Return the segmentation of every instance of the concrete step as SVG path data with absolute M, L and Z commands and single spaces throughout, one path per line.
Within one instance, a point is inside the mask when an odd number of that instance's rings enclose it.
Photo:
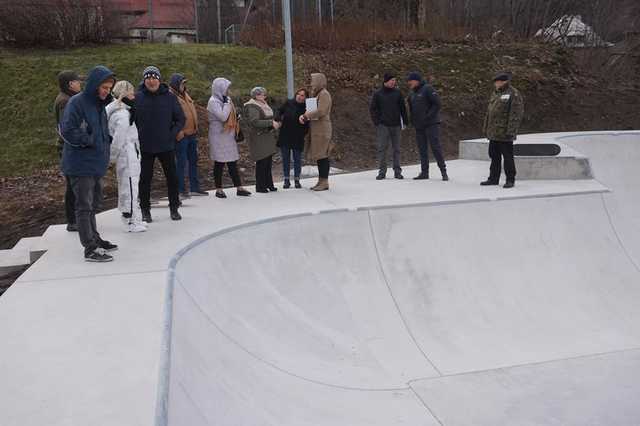
M 515 158 L 518 179 L 531 180 L 559 180 L 566 179 L 570 180 L 587 179 L 594 179 L 589 158 L 566 145 L 549 139 L 544 140 L 526 135 L 518 138 L 515 144 L 526 144 L 555 143 L 562 149 L 558 156 L 520 156 Z M 462 140 L 459 145 L 459 159 L 486 161 L 490 160 L 488 153 L 489 141 L 486 139 Z

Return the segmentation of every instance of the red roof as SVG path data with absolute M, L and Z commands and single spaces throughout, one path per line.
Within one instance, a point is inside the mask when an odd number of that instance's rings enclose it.
M 194 29 L 194 0 L 151 0 L 153 17 L 153 27 L 167 29 Z M 133 13 L 140 13 L 140 15 L 131 25 L 132 28 L 151 28 L 151 18 L 148 12 L 149 0 L 112 0 L 113 5 L 124 12 Z

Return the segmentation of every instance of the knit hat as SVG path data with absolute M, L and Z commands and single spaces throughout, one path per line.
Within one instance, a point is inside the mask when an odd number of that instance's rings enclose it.
M 386 83 L 392 79 L 396 77 L 395 76 L 393 73 L 385 73 L 383 77 L 383 82 Z
M 423 78 L 421 73 L 417 72 L 412 72 L 408 74 L 407 81 L 419 81 L 419 82 L 423 81 Z
M 493 80 L 496 81 L 509 81 L 512 79 L 512 75 L 510 72 L 506 72 L 502 71 L 503 72 L 499 72 L 495 75 Z
M 143 79 L 154 78 L 155 78 L 159 80 L 161 79 L 161 74 L 159 69 L 155 66 L 149 66 L 144 69 L 143 74 Z

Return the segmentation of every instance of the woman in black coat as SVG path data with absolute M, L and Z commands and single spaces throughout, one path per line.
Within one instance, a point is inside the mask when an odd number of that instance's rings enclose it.
M 278 140 L 277 145 L 281 150 L 284 178 L 284 188 L 287 189 L 291 187 L 290 178 L 290 167 L 291 155 L 293 152 L 294 166 L 294 179 L 296 188 L 301 188 L 300 182 L 302 155 L 304 148 L 306 134 L 308 131 L 308 124 L 301 125 L 298 118 L 306 112 L 306 107 L 305 103 L 308 95 L 306 89 L 299 89 L 296 93 L 295 98 L 289 100 L 279 108 L 278 120 L 282 123 Z

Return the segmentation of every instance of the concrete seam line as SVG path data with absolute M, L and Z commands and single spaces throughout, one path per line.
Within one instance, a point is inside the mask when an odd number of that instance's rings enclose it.
M 412 386 L 409 386 L 414 395 L 420 402 L 425 408 L 435 421 L 436 421 L 442 426 L 444 426 L 444 424 L 438 417 L 425 401 L 417 392 Z
M 172 265 L 167 275 L 166 290 L 163 307 L 162 328 L 159 362 L 159 371 L 156 400 L 155 415 L 155 426 L 167 426 L 168 422 L 168 413 L 170 378 L 171 352 L 172 331 L 173 319 L 173 301 L 175 282 L 175 270 Z
M 520 364 L 516 364 L 507 366 L 462 372 L 450 374 L 445 374 L 440 377 L 427 377 L 410 380 L 408 383 L 409 387 L 412 387 L 414 383 L 425 381 L 431 381 L 464 376 L 481 374 L 498 371 L 503 371 L 520 368 L 539 366 L 567 361 L 584 360 L 612 355 L 621 354 L 631 352 L 640 351 L 640 347 L 634 347 L 625 349 L 603 352 L 580 355 L 570 357 L 553 359 L 541 361 Z
M 543 194 L 531 195 L 515 196 L 511 196 L 497 197 L 494 201 L 501 202 L 508 201 L 527 200 L 559 198 L 568 197 L 584 196 L 593 195 L 599 195 L 605 193 L 609 193 L 612 191 L 607 188 L 600 190 L 592 190 L 569 192 L 565 193 Z
M 640 264 L 636 261 L 627 248 L 623 240 L 614 223 L 605 199 L 602 193 L 601 199 L 603 206 L 605 212 L 609 223 L 614 234 L 622 250 L 627 258 L 638 272 L 640 272 Z
M 392 301 L 400 318 L 404 325 L 406 331 L 416 347 L 425 359 L 436 372 L 441 376 L 443 376 L 441 372 L 431 360 L 419 344 L 408 323 L 392 290 L 388 277 L 384 268 L 380 252 L 378 246 L 372 222 L 371 211 L 367 212 L 370 233 L 380 273 L 383 280 L 386 286 Z
M 112 277 L 119 277 L 131 275 L 139 275 L 166 272 L 168 269 L 160 269 L 156 270 L 151 270 L 128 272 L 105 274 L 83 275 L 66 277 L 46 278 L 30 280 L 22 281 L 16 281 L 16 284 L 37 284 L 45 282 L 61 281 L 83 279 L 93 278 Z
M 457 200 L 445 201 L 421 202 L 395 205 L 381 206 L 368 206 L 358 207 L 355 211 L 375 211 L 379 210 L 400 209 L 418 207 L 444 206 L 449 205 L 473 204 L 476 203 L 488 202 L 492 200 L 488 198 L 478 198 L 474 199 Z
M 196 301 L 194 297 L 179 279 L 178 284 L 193 304 L 209 323 L 223 336 L 232 344 L 236 346 L 248 355 L 255 360 L 264 364 L 279 372 L 303 381 L 326 387 L 351 391 L 370 392 L 390 392 L 408 390 L 408 387 L 371 388 L 365 388 L 346 386 L 323 382 L 318 380 L 308 378 L 289 371 L 259 356 L 247 348 L 222 329 L 204 310 L 200 304 Z

